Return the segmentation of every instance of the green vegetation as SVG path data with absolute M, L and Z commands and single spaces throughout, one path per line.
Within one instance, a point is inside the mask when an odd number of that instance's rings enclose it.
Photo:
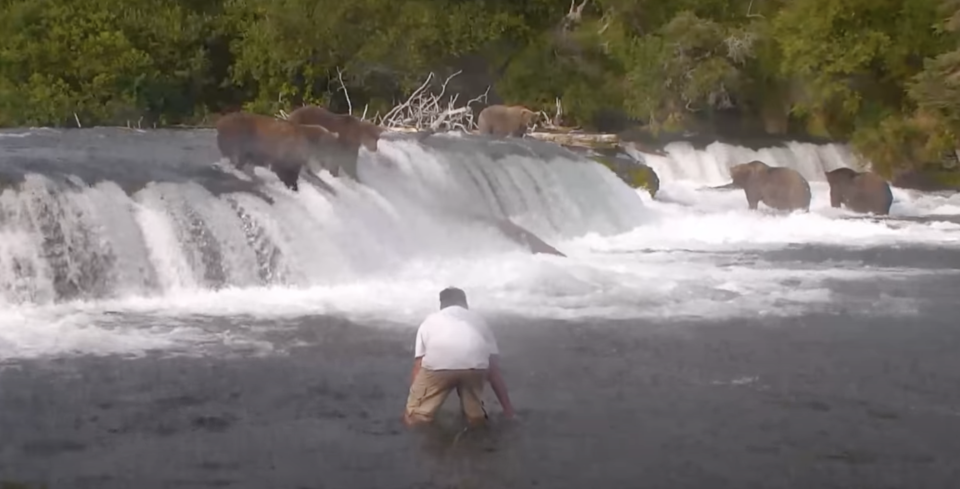
M 309 101 L 347 110 L 337 77 L 340 69 L 354 106 L 383 112 L 419 84 L 430 70 L 445 75 L 469 65 L 457 90 L 479 94 L 489 81 L 502 100 L 552 112 L 556 98 L 562 98 L 567 124 L 590 128 L 613 109 L 644 125 L 650 133 L 704 127 L 732 113 L 738 125 L 766 134 L 804 134 L 850 141 L 888 177 L 924 165 L 951 166 L 960 128 L 960 0 L 586 0 L 579 12 L 566 0 L 490 0 L 482 2 L 415 0 L 0 0 L 0 126 L 102 124 L 192 124 L 208 122 L 213 114 L 239 108 L 268 114 Z
M 652 168 L 642 164 L 622 161 L 615 161 L 602 156 L 596 156 L 591 159 L 613 171 L 623 182 L 633 188 L 642 188 L 648 191 L 651 197 L 655 197 L 659 189 L 659 178 Z

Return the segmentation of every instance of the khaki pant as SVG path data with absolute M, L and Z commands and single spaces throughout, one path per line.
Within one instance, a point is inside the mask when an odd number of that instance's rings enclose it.
M 446 399 L 449 393 L 455 389 L 460 400 L 461 410 L 470 424 L 481 424 L 486 420 L 487 416 L 483 406 L 482 395 L 487 376 L 487 371 L 480 369 L 458 370 L 429 370 L 422 367 L 418 372 L 410 388 L 406 408 L 406 416 L 410 422 L 432 422 L 434 416 Z

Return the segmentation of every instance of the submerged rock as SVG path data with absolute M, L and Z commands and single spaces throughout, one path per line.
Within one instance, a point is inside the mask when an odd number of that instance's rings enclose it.
M 642 188 L 646 190 L 650 193 L 651 197 L 655 197 L 659 189 L 659 178 L 655 171 L 647 165 L 631 160 L 626 162 L 621 158 L 610 158 L 602 156 L 595 156 L 590 158 L 600 163 L 612 170 L 620 179 L 633 188 Z
M 648 191 L 654 198 L 659 189 L 659 177 L 652 168 L 636 160 L 620 147 L 604 148 L 589 148 L 572 145 L 565 145 L 566 148 L 605 166 L 612 171 L 631 188 L 642 188 Z

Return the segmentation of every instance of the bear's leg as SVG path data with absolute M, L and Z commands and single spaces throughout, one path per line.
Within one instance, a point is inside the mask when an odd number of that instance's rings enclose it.
M 359 182 L 358 171 L 357 172 L 358 162 L 358 157 L 359 157 L 357 153 L 352 153 L 354 154 L 344 155 L 342 167 L 346 174 L 355 181 Z
M 296 192 L 298 188 L 297 182 L 299 177 L 300 167 L 299 165 L 295 165 L 291 166 L 285 162 L 272 161 L 270 165 L 270 168 L 282 183 L 289 189 Z
M 255 169 L 256 161 L 253 155 L 241 152 L 241 153 L 236 154 L 235 160 L 232 160 L 236 168 L 249 177 L 251 181 L 256 181 Z
M 276 173 L 282 182 L 291 190 L 298 193 L 298 188 L 299 170 L 284 169 L 276 172 Z
M 307 181 L 312 183 L 323 191 L 324 191 L 332 195 L 338 195 L 335 189 L 316 174 L 310 172 L 305 168 L 303 168 L 302 173 L 303 178 Z

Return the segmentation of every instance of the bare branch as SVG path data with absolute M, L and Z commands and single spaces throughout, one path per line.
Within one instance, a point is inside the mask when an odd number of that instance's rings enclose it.
M 340 84 L 340 89 L 337 91 L 343 91 L 347 102 L 348 108 L 348 114 L 352 115 L 352 105 L 351 100 L 349 94 L 342 77 L 342 72 L 339 66 L 337 68 L 338 80 Z
M 438 130 L 457 130 L 468 132 L 476 128 L 470 104 L 477 103 L 485 103 L 490 87 L 481 95 L 468 101 L 465 105 L 458 107 L 459 94 L 447 95 L 447 86 L 452 79 L 462 72 L 457 71 L 446 78 L 441 84 L 439 93 L 432 93 L 428 88 L 435 77 L 434 73 L 430 73 L 425 82 L 412 93 L 406 101 L 394 107 L 386 114 L 378 119 L 375 116 L 374 122 L 391 129 Z
M 423 84 L 410 95 L 406 102 L 391 109 L 388 113 L 383 116 L 383 121 L 392 121 L 403 110 L 409 107 L 412 101 L 417 100 L 421 93 L 429 84 L 433 78 L 434 74 L 431 72 Z
M 570 8 L 563 20 L 563 24 L 566 29 L 581 22 L 583 10 L 589 0 L 584 0 L 580 5 L 576 5 L 576 0 L 571 0 Z
M 567 132 L 573 129 L 572 127 L 564 127 L 562 124 L 562 120 L 563 110 L 561 98 L 557 97 L 555 99 L 555 112 L 552 117 L 545 111 L 539 111 L 537 121 L 533 126 L 532 131 L 535 131 L 541 128 L 551 131 Z
M 598 30 L 597 34 L 602 36 L 610 26 L 612 20 L 612 16 L 609 16 L 605 13 L 601 19 L 602 23 L 601 27 Z
M 741 64 L 745 63 L 747 59 L 753 56 L 753 47 L 756 40 L 756 35 L 751 32 L 746 32 L 740 35 L 732 34 L 724 40 L 727 50 L 728 57 L 736 63 Z

